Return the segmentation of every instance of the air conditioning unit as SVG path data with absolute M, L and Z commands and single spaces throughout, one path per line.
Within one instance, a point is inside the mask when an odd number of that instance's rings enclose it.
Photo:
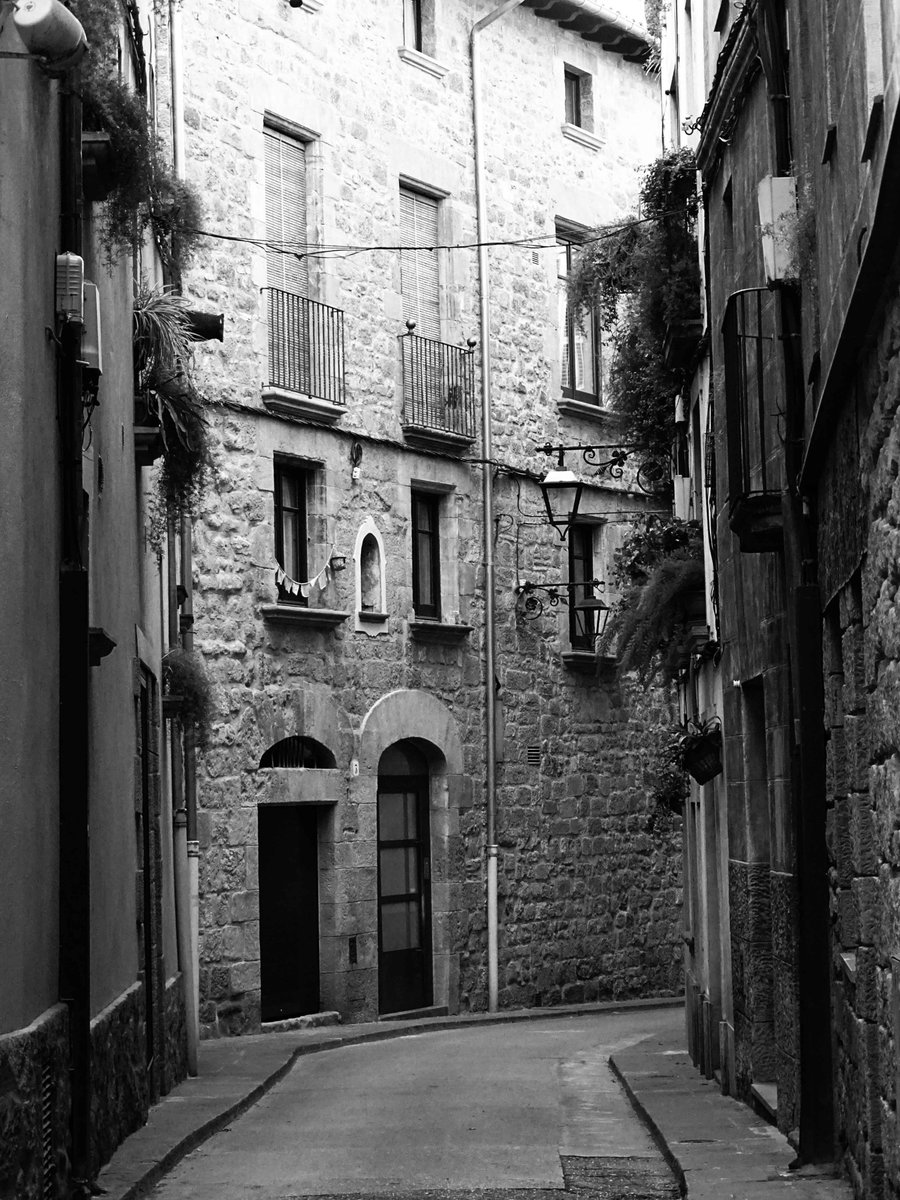
M 98 376 L 102 375 L 102 339 L 99 291 L 97 285 L 91 282 L 84 282 L 84 325 L 82 335 L 82 361 L 85 369 L 93 372 Z
M 82 325 L 84 318 L 84 259 L 70 252 L 66 252 L 56 256 L 56 293 L 55 308 L 56 314 L 63 322 L 76 322 Z

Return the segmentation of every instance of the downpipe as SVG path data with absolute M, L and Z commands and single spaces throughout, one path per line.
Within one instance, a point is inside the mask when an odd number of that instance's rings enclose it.
M 485 609 L 485 634 L 486 800 L 486 869 L 488 1010 L 496 1013 L 498 1006 L 498 846 L 496 842 L 496 751 L 497 741 L 495 699 L 496 662 L 495 633 L 495 587 L 493 478 L 490 461 L 492 456 L 491 371 L 490 325 L 491 321 L 489 264 L 487 250 L 487 204 L 482 142 L 483 136 L 480 96 L 482 83 L 478 35 L 507 13 L 521 4 L 523 0 L 506 0 L 472 26 L 469 39 L 471 60 L 474 150 L 480 317 L 480 345 L 482 368 L 482 443 L 484 463 L 483 478 L 483 542 Z

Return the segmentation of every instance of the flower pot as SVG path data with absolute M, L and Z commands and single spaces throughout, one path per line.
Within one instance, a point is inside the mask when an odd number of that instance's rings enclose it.
M 683 758 L 684 767 L 697 783 L 705 784 L 723 771 L 721 754 L 722 744 L 721 732 L 716 730 L 697 739 L 692 746 L 684 751 Z

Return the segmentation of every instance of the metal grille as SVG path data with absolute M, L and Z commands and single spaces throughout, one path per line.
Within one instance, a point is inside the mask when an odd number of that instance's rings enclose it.
M 768 289 L 748 289 L 729 297 L 723 330 L 724 336 L 728 446 L 728 496 L 732 503 L 741 498 L 781 493 L 784 487 L 784 415 L 779 406 L 779 397 L 783 395 L 781 342 L 778 336 L 776 300 Z
M 526 747 L 526 765 L 536 767 L 540 766 L 541 762 L 541 751 L 539 745 L 530 745 Z
M 342 405 L 345 401 L 344 372 L 344 340 L 343 311 L 276 288 L 268 288 L 268 310 L 269 385 Z
M 476 427 L 473 350 L 418 336 L 411 332 L 401 338 L 403 377 L 403 419 L 405 425 L 448 432 L 474 439 Z
M 301 735 L 292 735 L 276 743 L 265 752 L 260 762 L 260 768 L 298 768 L 333 769 L 336 765 L 334 757 L 326 747 L 312 738 Z
M 53 1121 L 55 1102 L 55 1082 L 51 1065 L 44 1065 L 41 1075 L 40 1111 L 41 1191 L 41 1200 L 52 1200 L 56 1195 L 56 1180 Z

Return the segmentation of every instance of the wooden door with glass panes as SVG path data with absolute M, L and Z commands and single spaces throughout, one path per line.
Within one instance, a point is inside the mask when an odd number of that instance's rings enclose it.
M 414 774 L 378 774 L 379 1009 L 381 1013 L 400 1012 L 429 1006 L 432 1002 L 429 800 L 429 776 L 423 759 L 424 772 Z M 413 747 L 409 747 L 409 757 L 419 757 Z M 399 751 L 401 747 L 393 747 L 385 757 Z

